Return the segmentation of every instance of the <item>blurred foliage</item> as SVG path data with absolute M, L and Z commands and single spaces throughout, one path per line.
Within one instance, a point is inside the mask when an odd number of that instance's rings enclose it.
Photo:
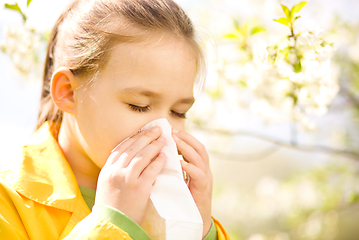
M 48 37 L 46 33 L 39 32 L 35 29 L 27 25 L 27 9 L 33 0 L 27 0 L 26 9 L 21 9 L 18 3 L 12 4 L 5 4 L 4 7 L 9 10 L 14 11 L 20 14 L 23 20 L 23 23 L 18 25 L 6 26 L 2 30 L 6 40 L 0 43 L 0 51 L 8 55 L 15 67 L 21 75 L 24 78 L 28 80 L 40 80 L 41 78 L 45 49 Z
M 340 85 L 343 97 L 346 97 L 349 101 L 350 106 L 354 106 L 357 111 L 359 108 L 359 23 L 348 23 L 341 21 L 339 17 L 337 17 L 330 31 L 331 36 L 338 44 L 337 50 L 335 51 L 334 60 L 335 64 L 339 66 L 340 72 Z
M 333 57 L 333 62 L 338 68 L 340 88 L 339 96 L 342 100 L 337 108 L 338 108 L 352 112 L 350 120 L 351 124 L 347 131 L 343 133 L 342 137 L 345 142 L 345 148 L 358 152 L 359 140 L 357 137 L 359 134 L 359 22 L 343 22 L 340 17 L 336 17 L 329 32 L 328 36 L 336 42 L 336 50 Z
M 271 122 L 280 122 L 298 124 L 308 130 L 315 130 L 315 124 L 309 118 L 310 114 L 320 116 L 326 114 L 331 103 L 339 91 L 338 77 L 330 61 L 333 50 L 333 44 L 323 38 L 319 29 L 313 26 L 297 32 L 295 23 L 300 18 L 299 12 L 307 3 L 302 1 L 291 8 L 291 9 L 281 4 L 285 17 L 273 20 L 284 25 L 289 29 L 289 34 L 273 45 L 269 45 L 264 39 L 265 35 L 257 37 L 259 33 L 266 32 L 264 26 L 257 24 L 255 19 L 249 19 L 241 25 L 235 18 L 233 22 L 233 30 L 222 37 L 227 40 L 235 43 L 236 48 L 229 49 L 235 53 L 222 55 L 221 63 L 218 69 L 219 77 L 226 80 L 222 89 L 237 88 L 237 99 L 241 105 Z M 215 90 L 209 89 L 208 92 L 212 97 Z M 226 97 L 222 94 L 215 94 L 216 99 L 220 96 Z M 213 88 L 218 89 L 218 85 Z
M 291 8 L 281 5 L 285 17 L 275 19 L 279 28 L 283 26 L 287 29 L 288 35 L 272 37 L 276 32 L 258 20 L 259 13 L 247 19 L 233 19 L 232 29 L 216 39 L 219 43 L 215 77 L 207 84 L 205 96 L 200 99 L 202 103 L 193 114 L 195 120 L 201 125 L 200 129 L 223 135 L 227 133 L 229 138 L 245 134 L 252 137 L 258 136 L 263 140 L 282 146 L 290 147 L 283 141 L 279 141 L 274 134 L 270 137 L 264 135 L 247 133 L 239 127 L 242 123 L 237 115 L 233 114 L 239 107 L 258 115 L 268 123 L 279 123 L 292 125 L 291 145 L 299 150 L 311 149 L 327 153 L 336 163 L 327 164 L 323 167 L 310 170 L 294 175 L 283 181 L 274 177 L 266 177 L 260 180 L 254 189 L 245 189 L 241 186 L 221 184 L 214 189 L 214 209 L 221 209 L 216 213 L 220 219 L 229 219 L 225 224 L 233 239 L 260 240 L 352 240 L 359 239 L 359 230 L 356 225 L 359 214 L 359 187 L 358 167 L 355 161 L 341 164 L 335 154 L 353 153 L 351 158 L 358 161 L 359 128 L 359 24 L 344 22 L 338 17 L 327 31 L 320 29 L 315 22 L 305 26 L 298 24 L 300 10 L 304 11 L 306 2 L 301 2 Z M 303 147 L 296 140 L 296 131 L 315 132 L 322 131 L 320 137 L 316 138 L 317 145 Z M 329 113 L 341 119 L 345 124 L 336 129 L 333 124 L 316 126 L 315 116 L 324 117 Z M 230 154 L 232 160 L 243 161 L 238 145 L 238 155 Z M 322 138 L 333 139 L 334 145 L 321 145 Z M 347 111 L 355 113 L 348 117 Z M 223 153 L 223 159 L 230 159 Z M 259 150 L 253 154 L 261 155 Z M 252 29 L 261 29 L 258 33 Z M 258 6 L 265 1 L 258 1 Z M 223 111 L 227 106 L 229 111 Z
M 299 14 L 306 6 L 307 2 L 301 2 L 290 8 L 284 5 L 280 5 L 284 17 L 276 19 L 277 27 L 270 29 L 259 20 L 261 14 L 255 13 L 253 17 L 240 20 L 233 18 L 231 30 L 216 39 L 219 43 L 218 48 L 217 64 L 213 64 L 215 69 L 207 80 L 206 95 L 202 96 L 198 103 L 199 107 L 191 113 L 191 118 L 200 127 L 204 126 L 211 131 L 226 132 L 230 134 L 244 134 L 240 128 L 238 109 L 245 109 L 258 116 L 267 124 L 287 124 L 290 129 L 288 141 L 281 141 L 274 137 L 260 136 L 262 138 L 283 146 L 339 154 L 358 159 L 358 124 L 357 116 L 359 112 L 358 79 L 358 34 L 357 27 L 347 23 L 334 22 L 331 29 L 324 32 L 315 22 L 305 25 L 297 23 L 301 18 Z M 339 110 L 343 116 L 348 111 L 355 111 L 353 118 L 345 120 L 349 122 L 345 128 L 331 128 L 329 132 L 321 126 L 318 128 L 316 118 L 324 117 L 329 113 L 339 114 Z M 328 139 L 333 138 L 333 144 L 302 146 L 298 139 L 298 132 L 324 134 L 325 130 Z M 277 36 L 276 28 L 282 28 L 286 27 L 288 35 Z M 264 4 L 263 0 L 256 4 Z
M 302 173 L 298 173 L 283 182 L 273 177 L 263 177 L 253 189 L 243 189 L 239 185 L 237 189 L 222 187 L 215 189 L 214 207 L 220 208 L 224 215 L 232 215 L 232 221 L 228 224 L 231 235 L 238 236 L 234 239 L 263 240 L 311 240 L 328 239 L 349 240 L 359 236 L 359 229 L 350 229 L 354 226 L 343 226 L 343 222 L 351 221 L 359 216 L 359 212 L 353 213 L 349 216 L 345 215 L 346 211 L 359 208 L 359 177 L 354 165 L 346 163 L 333 163 L 327 166 L 316 168 Z
M 18 4 L 17 3 L 15 4 L 5 4 L 5 8 L 8 9 L 10 9 L 16 11 L 20 13 L 22 17 L 24 22 L 26 22 L 27 18 L 27 17 L 22 11 Z
M 4 5 L 5 9 L 8 9 L 13 10 L 21 14 L 22 17 L 24 22 L 26 22 L 27 18 L 26 14 L 23 11 L 19 6 L 18 3 L 12 4 L 5 3 Z M 29 6 L 32 1 L 33 0 L 27 0 L 27 2 L 26 6 L 29 7 Z

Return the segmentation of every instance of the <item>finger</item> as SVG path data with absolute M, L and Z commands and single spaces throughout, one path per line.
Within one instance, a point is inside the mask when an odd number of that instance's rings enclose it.
M 141 132 L 135 134 L 129 137 L 124 140 L 114 148 L 111 152 L 111 153 L 106 162 L 106 165 L 110 165 L 116 162 L 117 161 L 119 156 L 142 135 L 145 134 L 145 131 L 141 131 Z
M 156 140 L 152 142 L 137 154 L 136 155 L 132 160 L 127 167 L 131 172 L 133 174 L 138 177 L 151 162 L 153 160 L 157 157 L 162 148 L 165 146 L 166 140 L 164 137 L 161 137 Z
M 143 149 L 151 143 L 151 142 L 160 137 L 161 133 L 161 129 L 158 127 L 154 127 L 147 131 L 142 135 L 122 153 L 116 163 L 117 167 L 124 168 L 126 168 L 133 158 Z
M 184 131 L 180 131 L 173 129 L 173 134 L 186 143 L 192 147 L 198 154 L 202 156 L 203 160 L 205 160 L 206 163 L 209 164 L 209 157 L 206 149 L 205 146 L 194 137 L 190 134 Z
M 177 137 L 177 136 L 173 134 L 173 138 L 176 143 L 178 149 L 182 155 L 184 159 L 188 160 L 187 161 L 205 171 L 206 165 L 203 159 L 199 154 L 193 147 L 189 145 L 185 142 Z
M 186 162 L 182 160 L 180 161 L 182 169 L 189 175 L 192 183 L 197 185 L 198 184 L 204 183 L 203 179 L 206 179 L 206 174 L 200 169 L 194 165 Z
M 161 171 L 162 170 L 165 163 L 166 156 L 162 151 L 161 154 L 160 152 L 154 161 L 153 161 L 145 168 L 140 176 L 140 179 L 144 181 L 144 182 L 152 185 L 155 181 L 157 176 Z
M 117 151 L 121 151 L 121 150 L 125 151 L 128 147 L 136 141 L 140 136 L 145 134 L 147 132 L 144 130 L 139 132 L 127 138 L 117 145 L 111 152 Z

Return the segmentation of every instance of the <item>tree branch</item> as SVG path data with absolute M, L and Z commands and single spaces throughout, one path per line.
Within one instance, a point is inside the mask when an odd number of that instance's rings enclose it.
M 341 149 L 337 149 L 325 146 L 307 145 L 301 145 L 288 143 L 283 141 L 274 139 L 267 136 L 262 135 L 251 132 L 245 131 L 232 131 L 234 132 L 224 130 L 216 129 L 211 129 L 198 126 L 195 126 L 196 129 L 202 130 L 210 133 L 215 134 L 234 136 L 247 136 L 259 139 L 273 144 L 277 146 L 276 150 L 267 150 L 267 157 L 269 152 L 271 154 L 279 149 L 279 147 L 283 147 L 295 149 L 302 151 L 309 152 L 321 152 L 338 155 L 344 156 L 350 158 L 354 160 L 359 160 L 359 152 Z M 249 153 L 245 156 L 251 156 Z M 215 155 L 220 153 L 214 152 Z M 234 155 L 229 158 L 235 157 Z

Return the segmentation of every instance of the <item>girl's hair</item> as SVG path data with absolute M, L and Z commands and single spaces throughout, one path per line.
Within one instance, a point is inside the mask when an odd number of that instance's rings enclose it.
M 169 33 L 179 38 L 187 41 L 197 53 L 197 69 L 204 69 L 204 59 L 202 51 L 195 35 L 193 24 L 183 10 L 173 0 L 75 0 L 61 15 L 55 24 L 50 37 L 48 45 L 43 76 L 43 85 L 37 127 L 38 128 L 46 121 L 59 126 L 62 121 L 63 113 L 54 103 L 50 95 L 51 81 L 54 70 L 61 66 L 68 67 L 75 76 L 82 77 L 95 76 L 98 72 L 106 63 L 109 57 L 109 50 L 117 44 L 122 42 L 137 41 L 141 41 L 157 32 Z

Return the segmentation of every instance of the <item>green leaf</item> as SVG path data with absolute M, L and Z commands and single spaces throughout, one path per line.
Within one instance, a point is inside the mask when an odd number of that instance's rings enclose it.
M 21 10 L 17 3 L 15 4 L 5 4 L 5 8 L 8 9 L 14 10 L 20 12 L 21 12 Z
M 294 72 L 297 73 L 301 72 L 302 71 L 302 67 L 301 62 L 299 59 L 297 63 L 295 63 L 294 68 Z
M 213 99 L 219 99 L 223 96 L 223 92 L 221 88 L 222 87 L 218 87 L 218 88 L 207 90 L 207 94 Z
M 288 20 L 289 19 L 284 18 L 280 18 L 278 19 L 274 19 L 274 21 L 278 22 L 284 25 L 289 26 L 290 24 Z
M 294 6 L 291 10 L 291 15 L 294 15 L 294 13 L 298 13 L 307 3 L 306 1 L 299 3 Z
M 229 34 L 225 34 L 223 37 L 223 38 L 230 39 L 238 39 L 238 36 L 236 34 L 230 33 Z
M 354 203 L 359 201 L 359 194 L 357 193 L 352 193 L 348 200 L 350 204 L 351 203 Z
M 27 0 L 27 8 L 29 6 L 32 1 L 33 0 Z
M 265 31 L 267 30 L 263 27 L 254 27 L 251 31 L 251 33 L 249 34 L 253 35 L 260 32 Z
M 293 100 L 293 105 L 296 106 L 298 101 L 298 96 L 297 96 L 293 94 L 292 96 Z
M 288 20 L 291 18 L 291 12 L 287 6 L 281 4 L 283 11 L 285 14 Z
M 248 87 L 248 84 L 243 80 L 239 80 L 238 82 L 241 86 L 242 87 Z
M 27 19 L 26 15 L 21 11 L 21 10 L 17 3 L 15 4 L 5 4 L 5 9 L 8 9 L 13 10 L 19 12 L 22 16 L 24 23 Z

